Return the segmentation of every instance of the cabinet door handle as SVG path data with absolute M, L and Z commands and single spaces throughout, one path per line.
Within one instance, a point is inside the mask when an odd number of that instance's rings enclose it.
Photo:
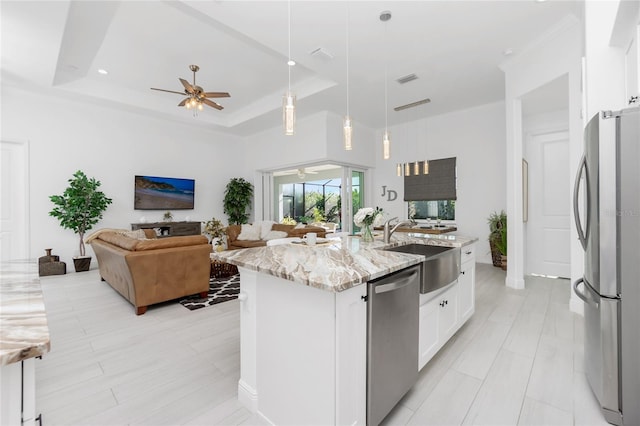
M 461 274 L 464 275 L 465 273 L 465 271 L 461 271 Z
M 469 251 L 465 252 L 466 255 L 470 255 L 472 252 L 473 251 Z
M 440 301 L 442 302 L 439 304 L 441 307 L 444 307 L 445 304 L 444 301 Z

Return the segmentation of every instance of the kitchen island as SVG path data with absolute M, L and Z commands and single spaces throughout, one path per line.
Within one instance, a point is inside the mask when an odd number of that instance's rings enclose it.
M 366 424 L 367 306 L 367 282 L 420 263 L 424 260 L 423 256 L 382 250 L 386 247 L 416 242 L 424 244 L 464 248 L 463 262 L 474 261 L 472 248 L 475 239 L 452 235 L 403 234 L 394 234 L 391 245 L 379 240 L 366 244 L 357 237 L 345 237 L 328 240 L 325 244 L 310 246 L 288 244 L 216 253 L 211 256 L 238 266 L 241 277 L 241 375 L 238 388 L 238 399 L 267 422 L 274 424 Z M 420 296 L 420 364 L 417 369 L 426 363 L 423 353 L 430 352 L 430 358 L 473 312 L 473 280 L 466 283 L 465 291 L 457 292 L 463 280 L 459 279 L 439 291 Z M 448 327 L 439 326 L 439 314 L 432 309 L 445 294 L 455 297 L 464 293 L 463 303 L 472 303 L 471 309 L 465 308 L 466 319 L 462 317 L 455 301 L 445 304 L 449 313 L 442 316 Z M 433 322 L 423 326 L 423 319 Z
M 0 263 L 0 364 L 1 368 L 0 391 L 0 425 L 32 425 L 36 423 L 35 408 L 35 359 L 50 351 L 50 339 L 45 309 L 36 264 L 28 261 L 13 261 Z

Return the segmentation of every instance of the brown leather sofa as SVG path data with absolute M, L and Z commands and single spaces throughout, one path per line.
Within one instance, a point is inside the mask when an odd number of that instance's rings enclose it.
M 241 232 L 241 225 L 229 225 L 226 230 L 228 250 L 247 248 L 266 246 L 266 240 L 237 240 Z M 276 231 L 282 231 L 287 232 L 287 237 L 303 237 L 306 233 L 311 232 L 317 233 L 317 236 L 322 238 L 326 236 L 326 231 L 323 227 L 310 226 L 306 226 L 303 228 L 297 228 L 293 225 L 277 224 L 277 223 L 272 226 L 271 230 Z
M 156 239 L 138 239 L 129 237 L 117 232 L 108 231 L 97 234 L 89 241 L 97 257 L 101 278 L 135 306 L 137 315 L 144 314 L 150 305 L 198 293 L 203 299 L 208 294 L 211 263 L 210 258 L 212 247 L 204 236 L 181 236 Z

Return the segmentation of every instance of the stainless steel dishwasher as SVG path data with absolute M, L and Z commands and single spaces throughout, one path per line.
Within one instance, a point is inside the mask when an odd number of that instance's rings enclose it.
M 404 395 L 415 383 L 418 377 L 419 304 L 420 288 L 420 266 L 416 265 L 368 283 L 367 316 L 367 425 L 378 425 Z

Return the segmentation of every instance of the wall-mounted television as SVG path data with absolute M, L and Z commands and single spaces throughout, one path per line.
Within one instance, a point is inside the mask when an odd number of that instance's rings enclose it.
M 194 199 L 195 179 L 189 179 L 135 175 L 134 198 L 134 209 L 139 210 L 167 210 L 190 209 L 194 209 Z

